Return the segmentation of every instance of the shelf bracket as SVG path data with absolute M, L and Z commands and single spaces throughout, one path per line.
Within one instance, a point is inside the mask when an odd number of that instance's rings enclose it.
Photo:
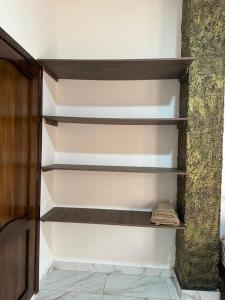
M 45 118 L 46 125 L 47 124 L 53 126 L 54 126 L 58 127 L 58 121 L 53 120 L 51 119 Z
M 43 69 L 51 78 L 57 82 L 58 82 L 59 79 L 56 73 L 55 75 L 55 72 L 54 72 L 42 62 L 41 58 L 40 60 L 37 60 L 40 65 L 41 65 Z
M 189 68 L 187 68 L 185 72 L 181 77 L 179 80 L 180 83 L 184 82 L 188 77 L 189 73 Z
M 187 121 L 183 121 L 185 122 L 179 123 L 178 122 L 177 126 L 178 131 L 180 129 L 187 128 Z

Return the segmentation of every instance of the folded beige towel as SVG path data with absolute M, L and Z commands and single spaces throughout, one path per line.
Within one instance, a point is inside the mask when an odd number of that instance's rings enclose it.
M 179 226 L 180 224 L 180 222 L 177 213 L 174 209 L 172 204 L 168 202 L 162 202 L 158 204 L 155 209 L 152 213 L 151 220 L 151 222 L 157 224 L 155 225 L 160 225 Z

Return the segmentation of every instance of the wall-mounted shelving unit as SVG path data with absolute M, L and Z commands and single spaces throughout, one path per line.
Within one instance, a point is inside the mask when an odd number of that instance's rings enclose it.
M 46 222 L 46 221 L 55 222 L 83 223 L 94 224 L 111 225 L 128 226 L 143 227 L 160 228 L 169 229 L 173 228 L 182 230 L 185 229 L 185 225 L 182 223 L 178 226 L 172 226 L 156 225 L 150 222 L 151 218 L 151 212 L 147 211 L 136 211 L 118 210 L 106 209 L 84 208 L 76 208 L 60 207 L 56 207 L 52 209 L 41 218 L 41 221 Z
M 181 80 L 186 76 L 189 67 L 193 61 L 193 58 L 177 58 L 173 59 L 159 59 L 109 60 L 82 60 L 60 59 L 43 59 L 39 60 L 45 71 L 56 80 L 63 79 L 102 80 L 145 80 L 176 79 Z M 151 212 L 141 211 L 115 210 L 88 208 L 78 208 L 56 207 L 45 214 L 40 220 L 44 222 L 57 222 L 80 223 L 128 226 L 176 229 L 185 229 L 185 226 L 181 221 L 180 226 L 158 226 L 151 223 Z M 180 125 L 184 126 L 188 123 L 186 116 L 171 118 L 103 118 L 68 116 L 42 116 L 48 125 L 58 126 L 58 123 L 63 123 L 111 125 Z M 69 164 L 54 164 L 41 167 L 42 171 L 46 172 L 54 170 L 83 171 L 116 172 L 155 173 L 164 173 L 185 176 L 186 174 L 185 170 L 180 170 L 176 168 L 165 168 L 149 167 L 127 166 L 91 165 Z
M 43 66 L 45 71 L 56 80 L 61 79 L 72 79 L 95 80 L 148 80 L 171 79 L 182 79 L 191 63 L 193 62 L 193 58 L 176 58 L 172 59 L 130 59 L 108 60 L 84 60 L 62 59 L 41 59 L 37 61 Z
M 187 121 L 187 118 L 133 118 L 105 118 L 83 117 L 76 117 L 56 116 L 44 116 L 45 121 L 48 125 L 57 126 L 58 126 L 58 123 L 67 123 L 88 124 L 110 125 L 174 125 L 183 124 L 185 125 Z
M 50 165 L 47 165 L 42 167 L 42 171 L 45 172 L 55 170 L 64 170 L 85 171 L 91 171 L 112 172 L 124 172 L 143 173 L 166 173 L 180 175 L 186 175 L 185 171 L 174 168 L 167 168 L 147 167 L 127 166 L 122 166 L 96 165 L 92 165 L 66 164 L 54 164 Z

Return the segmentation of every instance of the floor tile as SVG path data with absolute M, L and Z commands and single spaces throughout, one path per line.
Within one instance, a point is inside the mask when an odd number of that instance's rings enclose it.
M 78 293 L 80 292 L 94 294 L 102 294 L 105 284 L 106 274 L 102 273 L 84 272 L 76 271 L 54 270 L 47 280 L 42 286 L 42 290 L 46 290 L 50 292 L 72 291 Z
M 170 297 L 167 285 L 165 279 L 157 277 L 150 277 L 130 275 L 120 275 L 112 274 L 107 276 L 106 283 L 104 291 L 104 295 L 115 295 L 144 298 L 151 299 L 157 298 L 161 300 L 170 300 Z
M 180 300 L 180 296 L 179 298 L 175 285 L 175 284 L 172 278 L 167 278 L 166 281 L 168 288 L 170 296 L 171 299 L 174 300 Z
M 103 300 L 148 300 L 147 298 L 143 298 L 131 297 L 112 295 L 104 295 L 103 298 Z
M 111 295 L 103 295 L 103 300 L 162 300 L 158 298 L 150 298 L 130 297 L 125 296 Z M 170 300 L 174 300 L 172 297 Z
M 34 300 L 102 300 L 102 295 L 90 294 L 85 293 L 81 293 L 77 294 L 76 292 L 67 292 L 63 291 L 55 293 L 53 292 L 49 292 L 45 290 L 46 291 L 40 291 L 38 294 L 36 299 Z

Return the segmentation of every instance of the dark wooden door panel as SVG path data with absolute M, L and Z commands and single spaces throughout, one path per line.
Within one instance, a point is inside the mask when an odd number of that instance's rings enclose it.
M 39 198 L 40 176 L 40 143 L 41 113 L 41 98 L 42 70 L 38 63 L 28 54 L 0 28 L 0 300 L 29 300 L 33 294 L 38 291 L 39 235 Z
M 30 87 L 31 81 L 11 62 L 4 59 L 0 59 L 0 93 L 1 97 L 0 106 L 0 144 L 1 148 L 0 159 L 0 189 L 1 193 L 0 202 L 0 221 L 1 227 L 0 238 L 1 242 L 0 253 L 1 266 L 0 271 L 0 299 L 13 300 L 22 299 L 29 291 L 29 277 L 34 275 L 30 274 L 30 254 L 35 255 L 34 250 L 35 244 L 30 241 L 33 231 L 29 221 L 30 215 L 29 207 L 32 202 L 29 197 L 30 181 L 30 169 L 31 136 Z M 18 226 L 12 230 L 10 234 L 6 234 L 9 226 L 16 222 Z M 16 221 L 22 218 L 22 223 Z
M 30 136 L 29 121 L 30 117 L 29 88 L 30 82 L 12 63 L 2 59 L 0 59 L 0 93 L 1 97 L 0 106 L 0 141 L 1 149 L 0 162 L 1 166 L 0 171 L 0 189 L 1 193 L 0 202 L 0 224 L 4 225 L 10 221 L 17 218 L 26 216 L 28 213 L 28 196 L 30 164 L 29 160 Z
M 29 244 L 29 230 L 25 231 L 18 232 L 12 235 L 11 238 L 6 240 L 1 247 L 0 251 L 0 255 L 5 258 L 3 262 L 2 260 L 0 271 L 0 278 L 4 278 L 0 282 L 0 299 L 21 299 L 27 291 L 28 287 L 28 273 L 27 266 L 28 262 Z M 6 288 L 5 282 L 12 282 L 11 288 Z

